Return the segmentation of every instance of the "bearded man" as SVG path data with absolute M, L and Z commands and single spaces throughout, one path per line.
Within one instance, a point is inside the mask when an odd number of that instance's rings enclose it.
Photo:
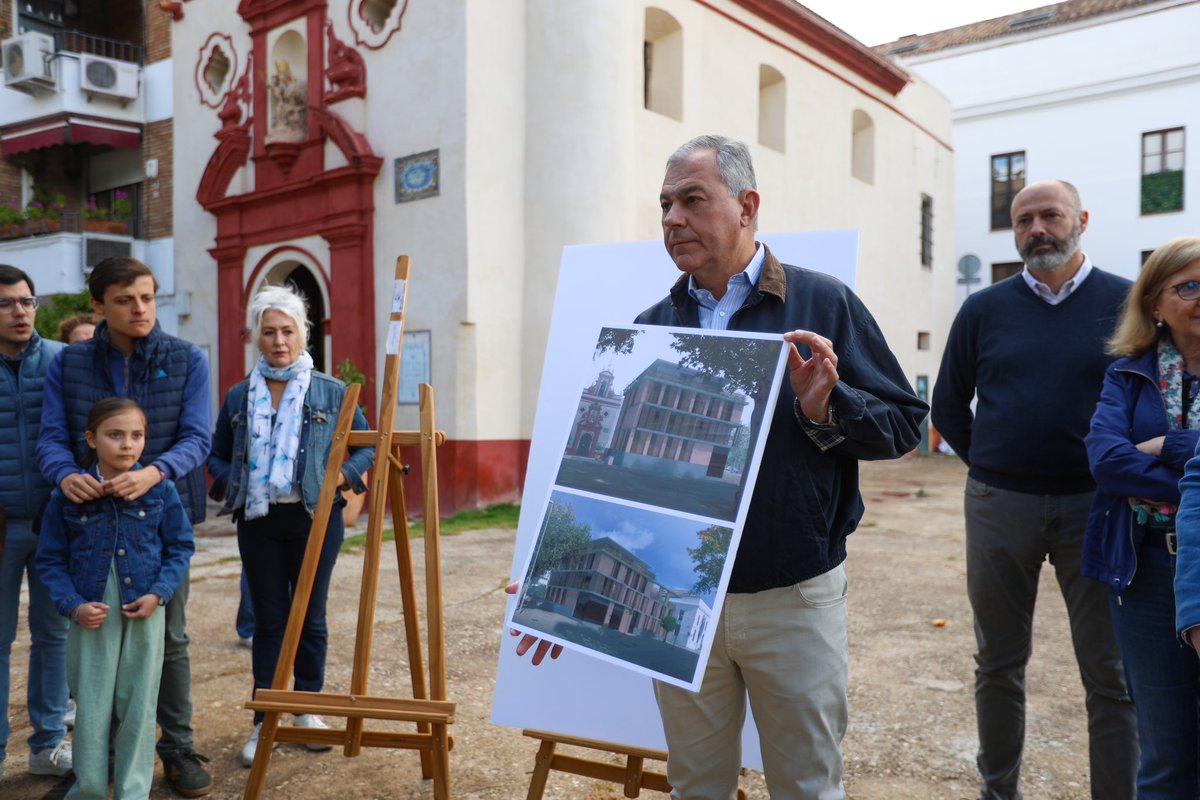
M 1135 721 L 1111 624 L 1106 587 L 1079 574 L 1084 531 L 1094 489 L 1084 443 L 1110 357 L 1105 350 L 1131 282 L 1093 267 L 1079 243 L 1089 220 L 1074 186 L 1064 181 L 1046 180 L 1027 185 L 1013 200 L 1011 214 L 1016 246 L 1025 264 L 1023 272 L 968 297 L 951 327 L 933 396 L 932 423 L 969 468 L 964 499 L 968 590 L 977 638 L 975 695 L 979 745 L 977 759 L 984 800 L 1020 798 L 1019 779 L 1025 724 L 1025 668 L 1031 652 L 1032 621 L 1041 564 L 1049 558 L 1067 606 L 1075 652 L 1085 690 L 1093 797 L 1133 798 L 1138 759 Z

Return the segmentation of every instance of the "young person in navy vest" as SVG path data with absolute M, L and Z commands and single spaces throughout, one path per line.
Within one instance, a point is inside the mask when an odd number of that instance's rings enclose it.
M 47 588 L 34 566 L 38 538 L 34 529 L 53 488 L 35 469 L 35 448 L 40 424 L 44 379 L 48 365 L 63 345 L 40 337 L 34 327 L 38 302 L 33 281 L 22 269 L 0 263 L 0 504 L 7 518 L 6 529 L 0 536 L 0 727 L 0 778 L 2 782 L 11 729 L 8 717 L 11 649 L 17 635 L 23 578 L 28 576 L 28 625 L 30 640 L 26 694 L 26 705 L 32 733 L 28 738 L 30 753 L 28 768 L 32 774 L 61 776 L 73 770 L 73 755 L 63 715 L 67 702 L 66 651 L 67 621 L 57 614 Z
M 206 499 L 203 466 L 211 446 L 212 413 L 207 358 L 197 346 L 164 332 L 156 319 L 156 281 L 149 267 L 136 259 L 121 256 L 104 259 L 95 266 L 87 282 L 94 309 L 104 317 L 91 339 L 66 348 L 53 360 L 46 374 L 42 429 L 37 448 L 38 465 L 45 479 L 58 486 L 69 501 L 82 504 L 109 494 L 127 501 L 137 499 L 166 478 L 174 482 L 191 524 L 204 520 Z M 192 725 L 191 676 L 185 613 L 189 585 L 187 576 L 165 609 L 164 663 L 156 714 L 163 733 L 156 747 L 173 790 L 185 797 L 199 797 L 212 791 L 212 778 L 202 765 L 208 760 L 195 752 Z M 113 395 L 133 398 L 145 411 L 148 424 L 145 448 L 140 463 L 144 466 L 102 484 L 81 468 L 88 451 L 85 435 L 87 415 L 94 402 Z
M 1032 620 L 1042 562 L 1049 559 L 1066 602 L 1076 656 L 1086 694 L 1092 797 L 1133 798 L 1139 750 L 1134 711 L 1127 691 L 1104 586 L 1080 575 L 1084 532 L 1095 489 L 1084 442 L 1110 360 L 1106 350 L 1131 282 L 1093 267 L 1079 243 L 1089 221 L 1076 189 L 1064 181 L 1044 180 L 1025 186 L 1012 201 L 1011 216 L 1016 246 L 1025 264 L 1024 271 L 968 297 L 952 324 L 933 396 L 931 421 L 969 468 L 965 491 L 967 583 L 977 636 L 975 703 L 980 744 L 977 756 L 984 800 L 1020 797 L 1019 780 L 1025 721 L 1025 668 L 1031 652 Z

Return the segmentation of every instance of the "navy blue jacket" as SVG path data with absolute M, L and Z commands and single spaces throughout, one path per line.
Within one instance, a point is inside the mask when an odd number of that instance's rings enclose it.
M 1082 574 L 1107 584 L 1118 595 L 1128 586 L 1136 571 L 1138 551 L 1145 529 L 1136 524 L 1127 498 L 1143 498 L 1178 505 L 1181 499 L 1178 485 L 1186 464 L 1200 440 L 1200 430 L 1169 428 L 1158 380 L 1156 347 L 1140 355 L 1121 358 L 1108 367 L 1099 401 L 1085 440 L 1091 470 L 1098 486 L 1086 528 L 1081 567 Z M 1166 436 L 1159 458 L 1138 451 L 1136 444 L 1159 436 Z
M 300 438 L 301 445 L 296 464 L 297 474 L 301 476 L 301 496 L 310 517 L 316 508 L 335 429 L 346 387 L 344 382 L 314 369 L 304 401 L 304 416 Z M 242 381 L 230 389 L 220 410 L 207 464 L 213 480 L 210 494 L 216 500 L 224 500 L 226 511 L 238 511 L 245 506 L 249 466 L 246 460 L 248 449 L 248 381 Z M 364 475 L 374 462 L 374 450 L 370 446 L 350 449 L 350 455 L 342 467 L 352 489 L 359 493 L 366 491 Z M 368 430 L 367 422 L 361 410 L 356 408 L 352 430 Z
M 9 364 L 0 364 L 0 437 L 0 503 L 9 519 L 33 521 L 45 505 L 53 488 L 36 469 L 35 450 L 40 428 L 44 377 L 50 361 L 63 346 L 60 342 L 44 340 L 35 332 L 29 344 L 13 359 L 0 355 Z M 14 363 L 18 366 L 16 375 L 9 365 Z
M 60 489 L 55 489 L 45 511 L 36 558 L 38 572 L 59 612 L 68 617 L 81 603 L 102 601 L 111 566 L 115 559 L 122 604 L 129 603 L 148 593 L 158 594 L 165 604 L 171 600 L 186 574 L 194 549 L 193 531 L 172 481 L 164 480 L 135 501 L 123 501 L 108 497 L 78 505 L 67 500 Z
M 729 330 L 781 333 L 796 329 L 811 330 L 831 340 L 838 359 L 839 382 L 831 396 L 843 441 L 822 454 L 794 415 L 795 394 L 786 379 L 779 394 L 728 588 L 730 592 L 747 593 L 788 586 L 829 571 L 846 559 L 845 538 L 856 528 L 864 509 L 858 485 L 858 461 L 896 458 L 915 448 L 920 439 L 919 426 L 929 409 L 914 393 L 870 312 L 846 286 L 830 276 L 782 264 L 767 250 L 759 280 L 741 308 L 729 318 Z M 699 328 L 698 304 L 687 294 L 688 276 L 683 275 L 666 298 L 638 316 L 636 323 Z
M 167 334 L 157 322 L 149 335 L 136 341 L 133 354 L 125 360 L 111 344 L 106 323 L 101 321 L 92 339 L 65 348 L 49 370 L 43 417 L 43 435 L 37 449 L 39 466 L 44 476 L 58 485 L 65 476 L 78 469 L 90 452 L 85 439 L 86 417 L 96 401 L 119 394 L 136 400 L 147 415 L 148 428 L 145 448 L 140 463 L 161 468 L 175 483 L 191 523 L 203 522 L 206 510 L 203 467 L 211 442 L 211 406 L 207 363 L 202 351 L 192 343 Z M 115 384 L 111 365 L 113 358 L 123 359 L 125 375 L 122 387 Z

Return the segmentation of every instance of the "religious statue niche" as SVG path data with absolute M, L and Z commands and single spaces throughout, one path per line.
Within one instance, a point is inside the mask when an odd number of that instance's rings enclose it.
M 268 89 L 270 101 L 269 105 L 270 123 L 265 139 L 266 143 L 284 142 L 289 143 L 303 142 L 307 137 L 307 86 L 305 81 L 294 75 L 287 59 L 278 59 L 274 63 Z

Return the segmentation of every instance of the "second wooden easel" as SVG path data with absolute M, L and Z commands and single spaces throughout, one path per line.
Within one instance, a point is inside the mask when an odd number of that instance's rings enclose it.
M 410 258 L 398 257 L 377 431 L 350 431 L 361 387 L 349 385 L 341 408 L 326 471 L 271 688 L 258 691 L 246 708 L 264 713 L 258 747 L 244 793 L 246 799 L 261 797 L 275 742 L 340 744 L 346 757 L 358 756 L 363 746 L 419 750 L 423 778 L 432 779 L 435 800 L 450 799 L 449 752 L 453 744 L 447 728 L 454 720 L 455 705 L 446 696 L 436 458 L 436 449 L 445 436 L 434 429 L 433 388 L 423 383 L 420 388 L 420 427 L 418 431 L 393 431 Z M 366 540 L 350 693 L 336 694 L 288 690 L 313 583 L 347 447 L 375 446 L 376 459 L 371 485 L 371 506 Z M 367 695 L 375 608 L 386 506 L 391 503 L 406 639 L 413 689 L 412 699 Z M 405 471 L 400 454 L 404 446 L 419 446 L 423 490 L 428 668 L 426 680 L 402 477 Z M 314 729 L 279 725 L 282 713 L 313 714 L 345 718 L 345 728 Z M 366 719 L 415 723 L 416 732 L 364 731 Z

